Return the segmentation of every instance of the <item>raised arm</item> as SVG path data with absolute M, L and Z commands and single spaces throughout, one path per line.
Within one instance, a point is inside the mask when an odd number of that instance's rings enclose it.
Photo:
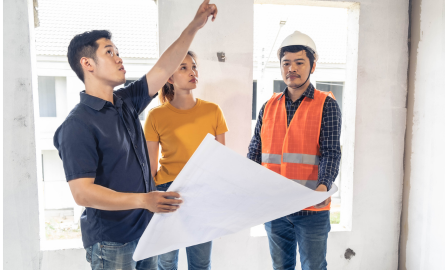
M 193 20 L 185 29 L 180 36 L 161 56 L 157 62 L 149 72 L 148 72 L 146 77 L 150 96 L 154 96 L 161 88 L 178 67 L 186 55 L 197 31 L 205 25 L 209 16 L 213 15 L 212 20 L 213 22 L 215 20 L 217 13 L 217 7 L 213 4 L 209 4 L 209 0 L 205 0 L 200 6 Z

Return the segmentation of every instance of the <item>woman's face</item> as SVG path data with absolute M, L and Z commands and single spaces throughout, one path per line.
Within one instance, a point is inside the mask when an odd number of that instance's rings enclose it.
M 169 78 L 168 82 L 174 85 L 174 89 L 191 90 L 197 88 L 198 78 L 198 74 L 197 65 L 194 59 L 189 55 L 187 55 L 179 67 L 173 75 Z

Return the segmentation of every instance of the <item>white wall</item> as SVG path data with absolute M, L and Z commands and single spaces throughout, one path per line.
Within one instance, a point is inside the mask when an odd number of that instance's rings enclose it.
M 253 41 L 253 1 L 241 1 L 229 0 L 227 1 L 212 1 L 218 5 L 218 17 L 214 22 L 208 21 L 206 26 L 199 31 L 194 40 L 190 49 L 196 53 L 198 58 L 198 66 L 200 82 L 195 92 L 196 97 L 219 104 L 223 111 L 230 131 L 226 134 L 226 142 L 229 147 L 242 154 L 247 154 L 247 144 L 250 138 L 251 102 L 252 89 Z M 171 0 L 173 1 L 158 1 L 160 54 L 164 52 L 167 48 L 181 33 L 194 17 L 197 9 L 202 2 L 201 0 L 183 1 Z M 217 52 L 225 52 L 226 62 L 217 62 Z
M 353 49 L 348 31 L 348 48 L 347 65 L 353 60 L 350 55 L 358 52 L 357 69 L 347 71 L 347 77 L 356 76 L 357 80 L 356 87 L 355 143 L 353 164 L 343 150 L 342 167 L 353 166 L 353 179 L 346 179 L 342 174 L 342 180 L 352 180 L 349 184 L 342 183 L 343 193 L 345 188 L 352 188 L 352 208 L 351 231 L 343 232 L 334 232 L 329 235 L 328 248 L 328 262 L 331 269 L 396 269 L 398 264 L 398 244 L 400 230 L 401 196 L 403 173 L 403 161 L 406 108 L 406 83 L 408 63 L 407 45 L 408 15 L 408 1 L 356 1 L 360 3 L 358 47 Z M 343 102 L 344 114 L 351 115 L 347 111 L 349 101 L 346 97 Z M 354 250 L 355 254 L 350 260 L 345 258 L 348 249 Z M 342 130 L 346 132 L 353 127 L 344 125 Z M 350 21 L 356 14 L 350 9 Z M 352 86 L 346 85 L 347 91 Z M 342 212 L 344 198 L 342 195 Z M 355 27 L 349 23 L 348 27 Z
M 443 167 L 445 148 L 443 137 L 445 130 L 445 112 L 442 107 L 445 99 L 445 84 L 443 79 L 445 72 L 445 0 L 413 0 L 411 18 L 411 37 L 409 83 L 407 132 L 406 137 L 404 190 L 402 225 L 402 232 L 400 244 L 400 270 L 406 270 L 426 269 L 431 270 L 444 269 L 443 256 L 445 252 L 445 219 L 443 203 L 443 193 L 445 186 Z
M 60 269 L 66 270 L 70 269 L 75 270 L 88 270 L 92 267 L 87 263 L 86 258 L 86 253 L 84 249 L 69 249 L 55 250 L 41 251 L 41 261 L 40 270 L 62 270 Z
M 4 69 L 3 94 L 4 100 L 3 104 L 4 116 L 3 120 L 4 128 L 4 146 L 3 151 L 4 157 L 3 194 L 4 206 L 3 227 L 4 231 L 3 236 L 4 245 L 3 264 L 4 269 L 26 270 L 39 269 L 39 218 L 35 138 L 34 122 L 33 87 L 36 82 L 33 78 L 32 69 L 32 34 L 30 30 L 29 20 L 33 28 L 33 19 L 29 17 L 29 10 L 32 6 L 32 0 L 30 7 L 27 0 L 5 0 L 3 4 L 3 13 L 5 25 L 3 29 L 4 47 Z
M 43 174 L 44 178 L 43 182 L 44 190 L 44 197 L 42 201 L 44 202 L 44 209 L 64 209 L 78 207 L 74 200 L 64 174 L 63 164 L 58 154 L 58 150 L 42 150 L 43 168 Z

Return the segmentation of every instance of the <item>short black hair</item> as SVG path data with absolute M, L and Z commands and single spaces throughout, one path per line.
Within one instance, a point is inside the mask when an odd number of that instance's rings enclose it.
M 314 53 L 305 46 L 299 45 L 290 45 L 292 46 L 287 46 L 282 48 L 280 52 L 280 62 L 281 64 L 281 60 L 284 56 L 285 52 L 289 52 L 294 53 L 299 52 L 304 50 L 306 53 L 306 55 L 309 59 L 311 67 L 313 66 L 315 60 L 315 56 Z
M 99 46 L 97 42 L 98 39 L 105 38 L 111 40 L 112 35 L 110 31 L 104 30 L 94 30 L 90 31 L 87 31 L 81 34 L 74 36 L 69 45 L 67 55 L 69 63 L 72 69 L 83 83 L 84 81 L 84 73 L 80 61 L 81 57 L 86 57 L 91 58 L 96 62 L 96 52 Z

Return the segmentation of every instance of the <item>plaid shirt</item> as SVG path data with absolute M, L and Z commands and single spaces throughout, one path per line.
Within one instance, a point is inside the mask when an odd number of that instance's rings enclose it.
M 319 143 L 321 156 L 319 160 L 318 185 L 324 184 L 329 191 L 338 174 L 341 156 L 340 140 L 341 126 L 341 111 L 336 101 L 330 97 L 327 97 L 325 101 L 323 109 Z M 264 111 L 267 101 L 261 108 L 256 125 L 254 134 L 250 143 L 247 157 L 252 160 L 260 164 L 262 163 L 262 153 L 261 130 Z M 296 111 L 304 98 L 307 97 L 313 99 L 314 97 L 314 87 L 311 83 L 301 97 L 294 102 L 289 98 L 287 88 L 283 92 L 281 97 L 285 96 L 285 104 L 287 115 L 287 125 L 289 125 Z M 307 211 L 303 210 L 294 214 L 305 215 L 315 213 L 312 211 Z

